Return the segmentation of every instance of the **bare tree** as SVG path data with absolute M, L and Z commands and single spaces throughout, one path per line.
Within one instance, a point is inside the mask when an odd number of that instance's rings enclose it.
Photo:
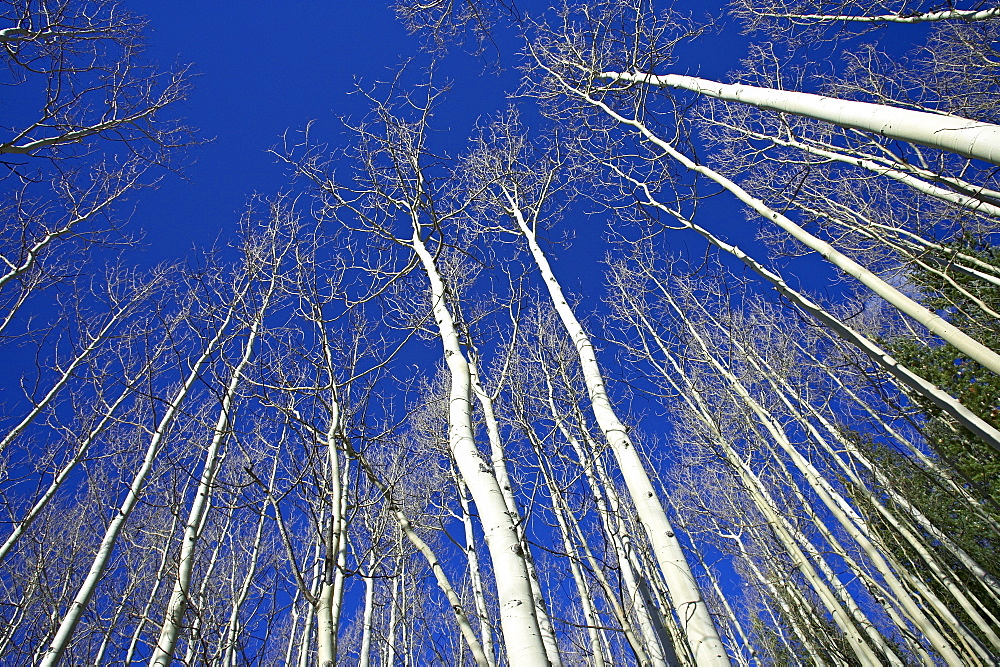
M 449 424 L 449 447 L 461 475 L 473 495 L 487 539 L 498 588 L 505 646 L 509 660 L 537 664 L 549 663 L 537 620 L 526 559 L 515 528 L 516 508 L 508 507 L 498 479 L 479 453 L 472 424 L 472 372 L 456 322 L 456 287 L 450 284 L 443 263 L 452 247 L 456 224 L 473 200 L 450 199 L 444 183 L 437 178 L 426 138 L 428 118 L 439 92 L 427 85 L 425 101 L 408 98 L 418 111 L 414 120 L 401 118 L 387 105 L 373 99 L 372 121 L 356 128 L 358 177 L 354 184 L 342 184 L 327 178 L 313 154 L 298 162 L 298 170 L 319 183 L 325 195 L 329 215 L 364 234 L 373 249 L 380 244 L 404 251 L 402 260 L 382 259 L 368 267 L 373 277 L 388 276 L 387 284 L 377 285 L 372 292 L 381 293 L 418 267 L 427 279 L 429 306 L 450 375 Z
M 115 205 L 136 188 L 155 182 L 159 176 L 148 172 L 153 165 L 170 166 L 175 148 L 192 142 L 190 130 L 168 116 L 168 109 L 188 93 L 186 69 L 160 74 L 141 56 L 144 22 L 112 2 L 101 0 L 82 2 L 44 0 L 40 2 L 5 2 L 0 9 L 5 85 L 32 89 L 41 101 L 37 110 L 26 107 L 8 116 L 0 138 L 0 163 L 5 169 L 0 179 L 6 190 L 4 242 L 0 246 L 0 330 L 4 330 L 31 290 L 73 274 L 75 261 L 69 252 L 94 244 L 120 242 L 113 216 Z
M 608 395 L 604 376 L 597 361 L 594 345 L 570 305 L 538 240 L 539 227 L 543 224 L 547 201 L 561 185 L 560 157 L 535 159 L 514 122 L 494 126 L 492 136 L 485 136 L 469 165 L 482 174 L 490 208 L 508 217 L 512 224 L 512 232 L 523 237 L 562 324 L 576 347 L 595 419 L 616 457 L 630 494 L 667 584 L 675 614 L 693 654 L 699 661 L 727 663 L 728 659 L 712 620 L 706 608 L 674 530 L 671 526 L 639 454 Z

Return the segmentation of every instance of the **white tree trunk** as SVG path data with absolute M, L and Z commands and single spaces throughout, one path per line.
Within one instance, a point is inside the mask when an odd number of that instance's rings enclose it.
M 640 586 L 634 560 L 634 550 L 623 542 L 621 507 L 613 483 L 598 460 L 592 443 L 588 441 L 586 450 L 579 440 L 568 427 L 556 406 L 551 378 L 547 369 L 541 360 L 547 391 L 547 403 L 552 418 L 557 428 L 572 448 L 588 482 L 589 489 L 595 501 L 605 535 L 616 557 L 630 608 L 622 611 L 625 624 L 628 620 L 628 611 L 633 611 L 644 644 L 649 650 L 649 661 L 656 665 L 666 661 L 672 665 L 679 664 L 673 647 L 664 642 L 654 625 L 653 616 L 660 616 L 659 610 L 649 608 L 649 600 L 640 593 Z
M 401 569 L 393 578 L 389 602 L 390 612 L 387 625 L 386 638 L 386 657 L 384 665 L 396 665 L 395 657 L 397 638 L 397 619 L 399 615 L 399 589 L 401 585 Z M 401 552 L 396 561 L 400 564 L 405 556 Z M 401 541 L 399 547 L 402 552 Z
M 335 556 L 326 556 L 327 565 L 323 569 L 323 577 L 315 606 L 316 628 L 317 663 L 318 667 L 332 667 L 336 662 L 336 624 L 334 618 L 334 597 L 335 589 L 334 582 L 328 579 L 332 574 L 331 560 Z
M 346 544 L 347 532 L 344 484 L 344 478 L 348 471 L 341 472 L 340 455 L 338 439 L 342 431 L 341 410 L 335 388 L 329 398 L 329 420 L 324 442 L 327 451 L 330 517 L 324 531 L 328 534 L 321 536 L 326 550 L 323 562 L 323 578 L 316 606 L 317 628 L 317 660 L 319 667 L 332 667 L 337 661 L 337 655 L 340 609 L 343 591 L 344 571 L 346 564 Z M 323 331 L 326 360 L 330 363 L 329 345 Z M 331 386 L 335 386 L 331 367 L 329 378 Z
M 1000 8 L 973 10 L 949 9 L 916 13 L 907 15 L 900 13 L 868 15 L 858 14 L 802 14 L 780 13 L 762 13 L 763 16 L 774 18 L 786 18 L 795 21 L 828 22 L 890 23 L 911 24 L 942 21 L 980 21 L 1000 17 Z
M 495 667 L 496 661 L 493 638 L 492 626 L 486 602 L 475 540 L 475 535 L 467 487 L 453 470 L 454 479 L 457 489 L 462 513 L 465 541 L 465 549 L 470 582 L 477 614 L 480 621 L 481 640 L 486 661 L 490 667 Z
M 972 338 L 934 312 L 921 305 L 869 270 L 836 249 L 832 245 L 810 233 L 783 214 L 770 208 L 763 202 L 717 171 L 697 163 L 649 130 L 644 123 L 625 118 L 599 100 L 591 102 L 617 120 L 635 128 L 648 140 L 687 168 L 712 180 L 736 196 L 739 200 L 762 216 L 780 227 L 795 239 L 816 252 L 843 272 L 857 279 L 877 295 L 951 345 L 993 372 L 1000 374 L 1000 354 Z M 1000 126 L 997 126 L 999 148 L 1000 144 Z
M 472 342 L 471 332 L 466 331 L 470 349 L 469 369 L 472 389 L 482 409 L 488 439 L 490 443 L 493 472 L 497 479 L 510 515 L 514 517 L 521 517 L 521 513 L 513 492 L 513 488 L 507 468 L 506 457 L 494 408 L 493 399 L 486 391 L 479 376 L 477 361 L 478 354 Z M 535 569 L 529 543 L 525 536 L 526 524 L 519 519 L 516 528 L 523 552 L 531 586 L 535 613 L 546 651 L 546 655 L 552 667 L 563 667 L 554 630 L 548 615 L 546 604 Z
M 487 667 L 488 663 L 486 656 L 464 611 L 460 598 L 452 586 L 439 559 L 432 549 L 418 534 L 403 510 L 397 503 L 392 494 L 392 490 L 383 482 L 357 451 L 351 448 L 351 454 L 358 462 L 371 482 L 380 492 L 389 510 L 393 514 L 402 533 L 425 559 L 433 573 L 440 589 L 445 595 L 455 615 L 455 619 L 462 635 L 470 649 L 478 667 Z M 405 580 L 401 569 L 400 580 L 405 586 Z
M 697 330 L 689 326 L 689 331 L 702 349 L 706 359 L 726 380 L 733 391 L 752 412 L 778 445 L 790 458 L 831 514 L 859 546 L 883 577 L 902 609 L 946 661 L 955 664 L 961 664 L 962 660 L 954 651 L 952 644 L 944 634 L 939 631 L 905 588 L 897 573 L 892 569 L 887 561 L 887 555 L 878 550 L 871 540 L 863 521 L 835 489 L 791 443 L 783 427 L 766 408 L 755 399 L 739 379 L 716 359 Z M 672 306 L 678 313 L 684 313 L 673 301 Z M 672 300 L 668 292 L 666 298 Z
M 261 505 L 253 540 L 248 551 L 249 560 L 243 581 L 237 590 L 233 600 L 229 619 L 221 645 L 223 653 L 222 660 L 222 667 L 237 667 L 237 648 L 241 627 L 240 618 L 242 607 L 246 600 L 256 574 L 261 554 L 261 547 L 264 529 L 267 517 L 266 502 Z M 269 483 L 272 487 L 277 476 L 278 464 L 281 458 L 279 449 L 273 457 Z
M 926 398 L 945 411 L 996 450 L 1000 451 L 1000 432 L 964 406 L 954 398 L 901 364 L 869 339 L 826 311 L 807 297 L 788 286 L 784 279 L 735 246 L 725 242 L 707 230 L 687 219 L 655 199 L 645 183 L 636 183 L 643 191 L 648 205 L 658 208 L 675 217 L 683 226 L 696 232 L 716 247 L 734 256 L 776 288 L 778 292 L 828 328 L 837 336 L 857 347 L 897 381 Z
M 150 613 L 157 598 L 168 564 L 171 550 L 169 541 L 164 541 L 160 548 L 160 554 L 159 563 L 154 582 L 131 635 L 129 644 L 123 661 L 125 665 L 131 665 L 145 626 L 148 622 Z M 177 513 L 173 515 L 169 529 L 165 534 L 173 535 L 181 519 Z M 186 495 L 190 482 L 190 478 L 181 488 L 180 493 L 181 498 Z
M 200 612 L 204 610 L 204 604 L 206 600 L 205 594 L 212 580 L 215 569 L 219 562 L 226 540 L 224 538 L 215 540 L 212 545 L 208 562 L 200 576 L 200 584 L 197 595 L 192 596 L 195 604 L 191 605 Z M 187 629 L 189 633 L 184 655 L 180 660 L 183 664 L 192 664 L 198 647 L 197 639 L 202 635 L 201 628 L 204 619 L 202 613 L 197 613 Z M 228 535 L 233 525 L 233 513 L 228 511 L 225 515 L 225 520 L 220 527 L 219 535 Z
M 744 103 L 762 109 L 793 114 L 831 123 L 846 128 L 872 132 L 888 138 L 926 146 L 1000 165 L 1000 126 L 953 116 L 924 112 L 877 104 L 835 98 L 814 94 L 758 87 L 740 84 L 728 84 L 690 76 L 673 74 L 657 75 L 640 72 L 604 72 L 598 76 L 603 79 L 669 88 L 679 88 L 722 100 Z
M 172 397 L 148 444 L 142 464 L 135 475 L 125 498 L 105 532 L 87 575 L 62 620 L 41 664 L 45 667 L 56 665 L 72 638 L 73 634 L 109 563 L 119 536 L 145 488 L 145 484 L 166 437 L 186 398 L 199 379 L 205 363 L 216 353 L 218 346 L 226 333 L 235 313 L 235 302 L 230 307 L 223 322 L 219 325 L 215 335 L 205 348 L 181 386 Z
M 262 302 L 251 325 L 242 355 L 233 371 L 223 396 L 212 439 L 206 451 L 201 475 L 184 529 L 177 573 L 170 599 L 165 610 L 159 638 L 150 662 L 151 666 L 170 667 L 173 653 L 183 625 L 183 618 L 187 610 L 197 544 L 203 532 L 210 507 L 217 472 L 221 463 L 221 450 L 232 429 L 237 392 L 243 379 L 243 374 L 254 353 L 257 340 L 263 325 L 263 321 L 276 288 L 276 277 L 272 276 L 270 283 L 262 297 Z
M 614 453 L 643 527 L 647 534 L 668 587 L 671 601 L 693 655 L 699 665 L 730 665 L 729 660 L 711 616 L 688 564 L 679 540 L 669 522 L 640 457 L 624 426 L 620 421 L 608 397 L 592 343 L 569 305 L 531 228 L 525 219 L 514 197 L 505 190 L 510 207 L 509 211 L 527 241 L 529 248 L 552 300 L 555 309 L 576 347 L 596 420 Z
M 323 554 L 321 541 L 317 540 L 314 555 L 313 570 L 311 579 L 312 583 L 307 596 L 308 603 L 305 607 L 306 611 L 302 630 L 298 645 L 297 667 L 308 667 L 310 663 L 313 629 L 316 616 L 316 603 L 318 599 L 323 575 Z M 304 594 L 308 592 L 297 589 Z
M 750 138 L 770 142 L 777 146 L 794 148 L 828 160 L 859 167 L 875 174 L 887 177 L 910 187 L 918 192 L 959 207 L 1000 218 L 1000 206 L 980 198 L 937 185 L 929 180 L 936 177 L 932 172 L 919 169 L 907 164 L 896 164 L 869 154 L 857 152 L 850 154 L 841 152 L 837 147 L 793 138 L 785 139 L 739 127 L 734 127 L 727 123 L 725 127 L 741 133 Z M 964 185 L 963 190 L 974 191 L 982 189 L 956 179 L 941 179 L 946 182 L 955 181 Z M 914 172 L 922 173 L 927 180 L 918 177 Z
M 449 444 L 460 473 L 471 491 L 480 515 L 496 577 L 503 633 L 509 663 L 526 666 L 545 665 L 549 663 L 534 609 L 534 598 L 522 548 L 499 483 L 480 455 L 475 443 L 471 418 L 471 374 L 446 298 L 445 287 L 436 266 L 421 237 L 422 227 L 414 220 L 411 247 L 419 260 L 430 283 L 433 314 L 437 324 L 451 378 L 449 410 Z
M 364 577 L 365 585 L 365 592 L 362 622 L 362 636 L 359 661 L 359 667 L 370 667 L 375 590 L 375 582 L 374 571 L 376 562 L 374 549 L 368 559 L 368 576 Z

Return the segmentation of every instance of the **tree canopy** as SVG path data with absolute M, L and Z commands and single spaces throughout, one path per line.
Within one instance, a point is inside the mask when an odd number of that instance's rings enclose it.
M 0 245 L 0 519 L 0 660 L 5 664 L 417 665 L 991 665 L 1000 662 L 1000 255 L 996 243 L 1000 213 L 1000 11 L 986 3 L 737 1 L 711 15 L 692 3 L 433 0 L 349 8 L 343 3 L 301 3 L 279 22 L 264 8 L 206 8 L 204 17 L 117 0 L 13 0 L 1 3 L 3 233 Z M 213 36 L 230 69 L 154 62 L 184 35 Z M 325 105 L 332 86 L 344 102 L 327 117 L 283 117 L 304 100 Z M 217 207 L 237 190 L 247 203 L 243 215 L 224 220 Z M 247 153 L 256 121 L 281 133 Z M 222 229 L 217 242 L 172 257 L 176 244 L 201 240 Z

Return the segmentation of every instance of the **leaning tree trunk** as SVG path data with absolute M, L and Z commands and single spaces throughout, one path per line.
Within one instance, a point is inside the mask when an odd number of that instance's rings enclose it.
M 471 332 L 464 326 L 469 350 L 469 367 L 472 389 L 481 407 L 487 435 L 490 446 L 493 469 L 511 516 L 520 517 L 521 512 L 513 492 L 513 487 L 507 467 L 506 456 L 494 407 L 493 397 L 487 393 L 483 385 L 478 368 L 478 355 Z M 525 532 L 526 527 L 525 522 L 519 521 L 516 527 L 529 576 L 535 613 L 548 659 L 552 667 L 563 667 L 554 630 L 549 616 L 530 548 Z
M 635 446 L 617 415 L 606 392 L 604 379 L 596 359 L 594 347 L 566 299 L 536 238 L 534 230 L 525 218 L 514 196 L 505 189 L 510 214 L 524 237 L 552 300 L 554 307 L 577 350 L 595 418 L 614 453 L 643 527 L 647 534 L 668 587 L 672 605 L 695 660 L 701 665 L 730 665 L 727 653 L 686 559 L 680 542 L 666 515 Z
M 645 123 L 625 117 L 612 109 L 605 103 L 586 96 L 585 98 L 617 121 L 632 127 L 651 143 L 688 169 L 713 181 L 734 195 L 744 204 L 785 231 L 793 238 L 814 251 L 840 270 L 858 280 L 878 296 L 943 340 L 993 372 L 1000 373 L 1000 354 L 967 335 L 942 317 L 917 302 L 857 262 L 843 254 L 830 244 L 807 231 L 783 214 L 773 209 L 719 172 L 691 159 L 672 144 L 651 131 Z
M 110 562 L 119 536 L 146 486 L 147 481 L 167 436 L 185 401 L 199 379 L 206 363 L 216 352 L 235 314 L 236 300 L 234 300 L 213 338 L 207 345 L 180 387 L 169 400 L 166 411 L 154 430 L 147 447 L 143 461 L 133 479 L 125 498 L 107 528 L 86 576 L 69 608 L 63 618 L 41 664 L 47 667 L 56 665 L 72 639 L 74 633 Z M 242 298 L 242 292 L 236 299 Z
M 776 288 L 779 293 L 825 326 L 838 337 L 859 349 L 898 382 L 930 401 L 953 417 L 994 449 L 1000 451 L 1000 432 L 948 394 L 901 364 L 871 340 L 852 328 L 801 293 L 791 288 L 780 275 L 772 271 L 736 246 L 728 243 L 663 204 L 653 197 L 646 183 L 636 182 L 645 197 L 644 204 L 657 208 L 675 217 L 681 225 L 696 232 L 714 246 L 734 256 Z
M 421 236 L 423 228 L 416 219 L 414 211 L 413 232 L 410 246 L 421 264 L 430 284 L 432 308 L 451 379 L 449 410 L 449 445 L 458 469 L 472 494 L 481 518 L 496 576 L 502 627 L 509 663 L 520 665 L 549 665 L 537 618 L 534 612 L 534 598 L 524 555 L 512 517 L 497 479 L 481 456 L 475 444 L 471 415 L 472 381 L 470 370 L 452 314 L 448 307 L 445 287 L 436 265 Z
M 911 110 L 885 105 L 834 98 L 821 95 L 738 84 L 727 84 L 691 76 L 673 74 L 661 75 L 639 72 L 604 72 L 598 76 L 603 79 L 658 87 L 683 89 L 714 98 L 747 104 L 762 109 L 797 115 L 831 123 L 842 127 L 870 132 L 892 139 L 921 145 L 1000 165 L 1000 126 L 989 123 L 941 114 Z
M 264 326 L 264 320 L 277 288 L 277 267 L 273 267 L 274 271 L 250 327 L 241 357 L 233 371 L 222 398 L 219 414 L 213 430 L 213 437 L 206 450 L 203 467 L 193 501 L 184 528 L 178 567 L 173 589 L 165 611 L 158 641 L 150 661 L 150 666 L 169 667 L 188 606 L 197 545 L 205 527 L 217 474 L 222 461 L 222 448 L 231 432 L 235 414 L 237 394 L 248 366 L 254 354 L 257 341 Z

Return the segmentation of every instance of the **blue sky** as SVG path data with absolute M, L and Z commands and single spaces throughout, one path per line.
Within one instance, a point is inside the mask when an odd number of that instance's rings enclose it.
M 271 195 L 289 184 L 286 173 L 265 150 L 276 144 L 286 130 L 296 131 L 313 119 L 316 135 L 334 143 L 343 140 L 339 117 L 358 118 L 365 114 L 366 102 L 352 91 L 391 77 L 398 66 L 417 51 L 419 40 L 408 35 L 385 2 L 183 2 L 159 3 L 140 0 L 128 5 L 150 19 L 148 56 L 165 67 L 174 62 L 193 63 L 193 91 L 187 103 L 176 110 L 210 142 L 191 150 L 188 157 L 195 162 L 183 170 L 187 181 L 169 174 L 155 193 L 143 193 L 133 216 L 133 228 L 144 229 L 149 259 L 156 261 L 179 257 L 193 246 L 209 245 L 218 235 L 233 231 L 251 193 Z M 460 53 L 449 61 L 448 76 L 457 82 L 447 104 L 449 130 L 465 138 L 476 118 L 504 105 L 505 84 L 516 83 L 516 76 L 484 74 L 481 60 Z
M 344 140 L 340 118 L 361 118 L 368 109 L 364 99 L 352 91 L 391 78 L 400 65 L 418 53 L 419 39 L 408 34 L 385 2 L 232 2 L 156 2 L 136 0 L 126 6 L 150 20 L 148 56 L 164 69 L 174 63 L 193 63 L 193 90 L 187 102 L 174 110 L 210 142 L 190 149 L 183 178 L 167 173 L 156 191 L 142 191 L 133 210 L 131 230 L 143 232 L 145 260 L 150 263 L 180 258 L 193 247 L 204 247 L 233 232 L 251 194 L 268 196 L 288 187 L 287 174 L 266 151 L 287 131 L 294 132 L 314 120 L 314 134 L 334 145 Z M 496 73 L 483 59 L 455 50 L 439 65 L 443 78 L 454 83 L 435 121 L 443 150 L 458 152 L 478 119 L 504 109 L 518 82 L 518 72 Z M 746 40 L 731 34 L 710 36 L 694 49 L 698 56 L 685 71 L 719 78 L 738 65 Z M 600 260 L 601 234 L 588 243 L 588 234 L 579 234 L 574 252 Z M 507 34 L 510 49 L 517 49 L 516 35 Z
M 145 264 L 182 259 L 193 249 L 230 241 L 248 202 L 256 194 L 267 196 L 292 188 L 287 171 L 266 151 L 286 132 L 293 134 L 312 120 L 314 136 L 334 148 L 349 141 L 341 120 L 363 118 L 369 102 L 355 91 L 392 78 L 404 61 L 415 57 L 414 70 L 426 65 L 426 56 L 418 56 L 419 40 L 407 34 L 385 2 L 302 1 L 154 3 L 150 0 L 124 0 L 126 7 L 149 18 L 148 57 L 166 69 L 173 63 L 191 63 L 193 89 L 189 99 L 171 111 L 197 129 L 205 143 L 190 148 L 182 175 L 165 173 L 157 190 L 143 190 L 132 196 L 129 231 L 143 236 L 142 248 L 126 256 L 125 262 Z M 453 81 L 452 89 L 434 117 L 434 152 L 460 153 L 475 123 L 504 109 L 518 85 L 518 71 L 496 71 L 487 60 L 455 50 L 440 65 L 436 82 Z M 599 311 L 604 292 L 602 259 L 607 249 L 607 216 L 584 217 L 575 208 L 553 236 L 572 230 L 575 239 L 570 250 L 558 252 L 555 269 L 571 298 L 581 298 L 580 316 Z M 676 71 L 721 79 L 738 66 L 748 40 L 733 27 L 684 48 Z M 761 258 L 765 254 L 755 240 L 757 221 L 749 220 L 731 195 L 723 194 L 700 205 L 698 222 Z M 666 407 L 641 395 L 629 404 L 644 446 L 655 466 L 669 460 L 669 448 L 656 449 L 658 443 L 669 443 L 669 425 L 660 417 Z M 412 363 L 414 376 L 431 373 L 440 359 L 439 343 L 413 343 L 399 359 L 397 369 Z M 688 254 L 697 262 L 705 244 L 691 233 L 679 232 L 666 238 L 671 250 Z M 801 271 L 801 266 L 816 267 L 816 259 L 797 260 L 798 274 L 812 289 L 840 289 L 827 281 L 832 271 Z M 520 41 L 508 30 L 499 36 L 504 66 L 513 66 Z M 32 356 L 22 354 L 5 365 L 10 378 L 25 365 L 30 378 Z M 598 340 L 605 369 L 618 370 L 613 346 Z M 686 0 L 679 2 L 702 14 L 704 8 Z M 523 109 L 532 109 L 532 100 L 515 100 Z M 388 404 L 410 399 L 400 391 Z M 20 353 L 9 345 L 0 352 L 10 356 Z M 724 582 L 736 580 L 722 565 Z M 623 382 L 612 380 L 613 390 L 622 392 Z M 530 123 L 536 114 L 527 110 L 521 115 Z M 301 206 L 305 214 L 309 199 L 303 198 Z M 19 389 L 9 382 L 8 393 Z M 543 10 L 548 3 L 532 3 Z

